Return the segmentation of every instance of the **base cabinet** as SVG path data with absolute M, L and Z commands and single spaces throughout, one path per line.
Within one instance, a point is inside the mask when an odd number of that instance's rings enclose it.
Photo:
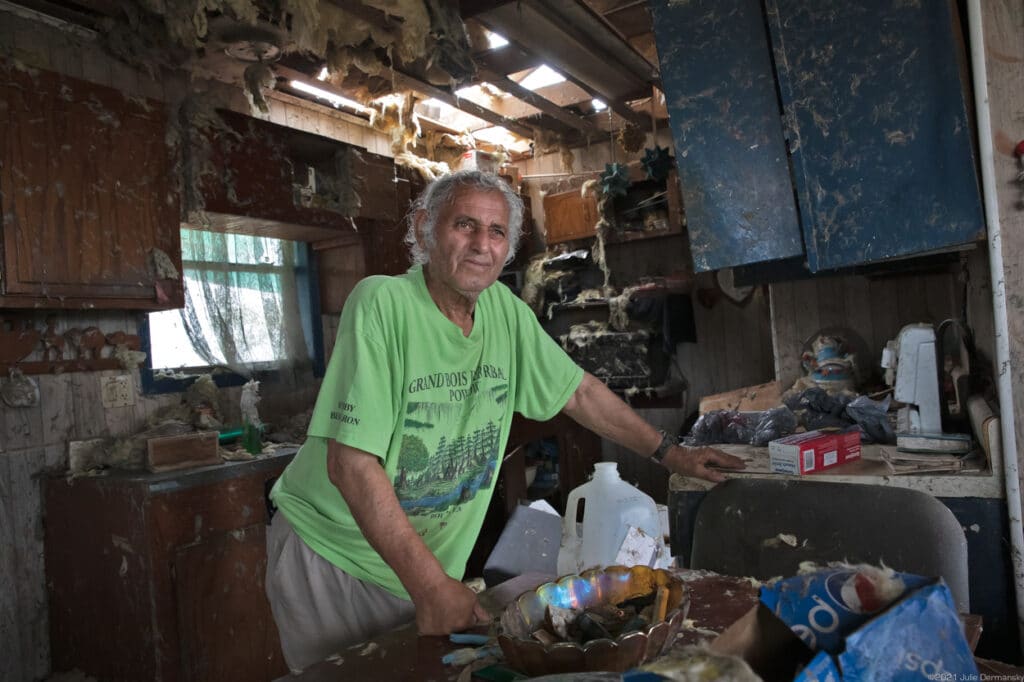
M 45 558 L 49 599 L 52 662 L 54 671 L 78 670 L 102 680 L 219 681 L 270 680 L 287 674 L 275 625 L 263 590 L 266 567 L 266 491 L 292 457 L 290 453 L 266 459 L 163 474 L 119 474 L 72 480 L 53 478 L 44 481 Z

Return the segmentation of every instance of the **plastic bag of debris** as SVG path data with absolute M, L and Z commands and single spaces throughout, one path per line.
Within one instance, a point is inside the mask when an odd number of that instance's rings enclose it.
M 695 446 L 719 444 L 749 444 L 762 447 L 772 440 L 795 433 L 798 423 L 796 416 L 787 406 L 781 406 L 767 411 L 757 412 L 743 412 L 727 410 L 717 410 L 708 412 L 701 416 L 683 441 L 685 445 Z

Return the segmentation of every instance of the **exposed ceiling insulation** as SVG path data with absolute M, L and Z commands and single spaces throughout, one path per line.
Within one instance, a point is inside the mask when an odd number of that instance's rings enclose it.
M 462 129 L 432 122 L 427 124 L 461 139 L 463 134 L 499 126 L 546 149 L 569 148 L 617 134 L 629 124 L 632 130 L 648 130 L 666 115 L 657 106 L 659 79 L 648 10 L 643 0 L 505 0 L 178 0 L 4 0 L 95 31 L 110 53 L 119 59 L 155 74 L 169 69 L 237 84 L 245 89 L 255 110 L 266 110 L 262 92 L 271 87 L 287 90 L 297 81 L 367 105 L 374 98 L 395 93 L 454 107 L 474 117 Z M 521 85 L 524 76 L 545 64 L 566 78 L 564 83 L 533 89 Z M 503 47 L 490 47 L 488 29 L 508 41 Z

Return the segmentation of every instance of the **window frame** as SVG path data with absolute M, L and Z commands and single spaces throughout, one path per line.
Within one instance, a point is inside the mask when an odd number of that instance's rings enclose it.
M 296 242 L 296 252 L 295 273 L 299 312 L 314 377 L 323 378 L 325 371 L 325 358 L 317 261 L 310 242 Z M 139 335 L 142 349 L 146 352 L 146 359 L 140 368 L 141 387 L 143 395 L 154 395 L 186 391 L 202 374 L 210 374 L 214 382 L 219 388 L 244 385 L 249 379 L 231 370 L 205 366 L 176 368 L 176 373 L 186 375 L 181 377 L 158 376 L 165 368 L 153 369 L 151 335 L 149 314 L 142 314 L 139 328 Z M 260 381 L 274 382 L 280 371 L 275 362 L 267 362 L 257 366 L 254 377 Z

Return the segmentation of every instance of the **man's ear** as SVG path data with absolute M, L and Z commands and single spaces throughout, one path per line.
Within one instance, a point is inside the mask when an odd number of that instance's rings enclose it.
M 424 226 L 428 215 L 426 209 L 418 209 L 415 214 L 413 219 L 414 231 L 416 240 L 420 247 L 426 248 L 426 245 L 424 235 Z

